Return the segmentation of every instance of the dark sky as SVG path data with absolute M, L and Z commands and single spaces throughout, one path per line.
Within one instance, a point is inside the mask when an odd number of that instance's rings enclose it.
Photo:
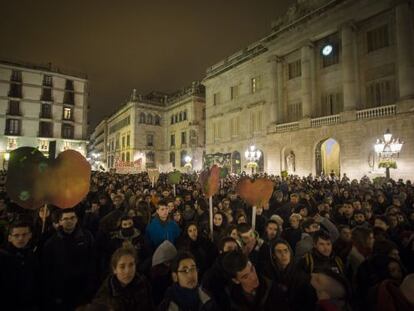
M 138 93 L 145 94 L 153 90 L 171 92 L 203 78 L 206 68 L 252 43 L 270 32 L 271 21 L 283 13 L 296 0 L 163 0 L 142 1 L 134 0 L 67 0 L 0 0 L 0 58 L 44 64 L 49 62 L 58 67 L 88 74 L 90 95 L 89 102 L 91 108 L 89 118 L 91 127 L 95 126 L 103 117 L 113 112 L 129 95 L 132 89 L 136 88 Z

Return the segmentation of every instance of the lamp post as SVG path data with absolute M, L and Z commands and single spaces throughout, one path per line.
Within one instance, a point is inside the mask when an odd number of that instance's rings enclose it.
M 380 160 L 378 166 L 386 169 L 386 178 L 389 179 L 390 177 L 390 168 L 396 168 L 396 157 L 397 159 L 404 143 L 398 138 L 393 138 L 391 133 L 389 129 L 387 129 L 382 138 L 378 138 L 374 146 L 375 151 L 378 156 Z
M 257 162 L 260 158 L 261 156 L 261 152 L 260 150 L 256 150 L 256 146 L 252 145 L 245 151 L 245 157 L 248 162 L 247 166 L 250 167 L 251 167 L 252 172 L 252 176 L 254 173 L 254 168 L 258 166 Z

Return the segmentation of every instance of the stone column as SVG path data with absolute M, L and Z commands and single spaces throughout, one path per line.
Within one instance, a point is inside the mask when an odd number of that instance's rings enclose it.
M 342 69 L 343 91 L 344 111 L 351 111 L 356 109 L 357 105 L 357 95 L 356 56 L 356 43 L 354 27 L 351 22 L 346 24 L 344 24 L 341 30 L 342 46 Z
M 278 95 L 278 87 L 277 66 L 277 56 L 273 55 L 268 59 L 268 63 L 270 63 L 270 72 L 272 84 L 270 96 L 270 122 L 272 123 L 276 123 L 279 117 L 279 111 L 278 107 L 279 103 Z
M 283 70 L 283 59 L 279 57 L 276 60 L 277 85 L 277 123 L 283 123 L 285 119 L 286 115 L 284 96 L 284 91 Z
M 397 1 L 396 12 L 396 24 L 397 58 L 398 77 L 399 85 L 399 95 L 401 100 L 414 98 L 414 55 L 413 51 L 414 45 L 414 35 L 412 19 L 413 18 L 412 9 L 409 4 L 408 0 Z
M 302 47 L 301 52 L 301 86 L 302 108 L 302 114 L 303 118 L 310 118 L 312 113 L 312 94 L 311 71 L 311 65 L 312 51 L 313 53 L 312 47 L 309 43 L 308 45 Z

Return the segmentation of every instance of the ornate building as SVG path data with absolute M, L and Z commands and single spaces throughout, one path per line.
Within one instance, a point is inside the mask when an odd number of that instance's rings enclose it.
M 313 174 L 344 173 L 356 178 L 366 175 L 373 176 L 382 174 L 373 146 L 375 142 L 388 129 L 406 142 L 397 161 L 399 167 L 391 172 L 392 177 L 410 178 L 414 176 L 414 56 L 412 49 L 414 45 L 413 2 L 406 0 L 299 0 L 286 13 L 272 24 L 272 30 L 270 34 L 209 68 L 203 81 L 206 88 L 206 154 L 210 159 L 227 162 L 233 171 L 247 170 L 243 152 L 252 144 L 263 152 L 258 169 L 278 174 L 285 170 L 301 175 Z
M 108 118 L 100 122 L 91 137 L 92 145 L 90 155 L 99 154 L 101 159 L 106 162 L 108 168 L 115 168 L 117 160 L 128 164 L 139 160 L 143 169 L 156 167 L 170 163 L 178 169 L 184 170 L 186 155 L 190 156 L 193 169 L 199 170 L 202 166 L 202 158 L 205 142 L 205 101 L 204 88 L 199 82 L 193 82 L 191 86 L 170 94 L 158 92 L 153 92 L 146 95 L 138 95 L 134 89 L 129 101 Z M 101 139 L 105 144 L 104 148 L 100 145 Z
M 1 161 L 5 160 L 5 156 L 10 151 L 21 146 L 29 146 L 36 147 L 46 155 L 50 153 L 50 142 L 55 141 L 56 154 L 66 149 L 74 149 L 86 155 L 87 116 L 88 110 L 87 100 L 88 96 L 88 82 L 85 75 L 66 73 L 50 66 L 43 66 L 4 61 L 0 61 L 0 130 L 2 134 L 0 138 L 0 151 Z

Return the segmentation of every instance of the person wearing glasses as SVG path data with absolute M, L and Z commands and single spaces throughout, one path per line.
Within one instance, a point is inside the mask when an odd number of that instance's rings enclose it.
M 2 298 L 1 303 L 5 310 L 39 310 L 38 297 L 38 260 L 31 244 L 32 232 L 30 224 L 22 222 L 15 222 L 9 226 L 8 242 L 3 249 L 0 249 L 0 291 Z
M 188 252 L 179 252 L 171 264 L 173 284 L 166 292 L 163 300 L 157 309 L 160 311 L 174 310 L 181 311 L 202 311 L 219 310 L 215 303 L 201 288 L 198 283 L 198 270 L 194 256 Z
M 41 259 L 42 276 L 43 310 L 72 310 L 77 306 L 87 302 L 92 296 L 96 289 L 97 279 L 97 264 L 95 246 L 94 240 L 92 234 L 78 225 L 78 218 L 74 209 L 63 209 L 58 211 L 59 226 L 56 232 L 45 244 L 42 250 Z

